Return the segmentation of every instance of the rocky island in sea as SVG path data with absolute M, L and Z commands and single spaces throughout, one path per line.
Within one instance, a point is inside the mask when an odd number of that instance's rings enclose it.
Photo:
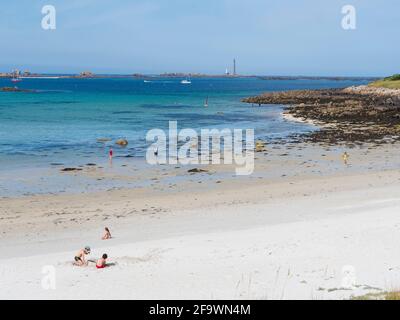
M 301 140 L 305 141 L 334 143 L 341 142 L 359 143 L 368 142 L 392 142 L 400 139 L 400 75 L 396 75 L 367 85 L 355 86 L 342 89 L 300 90 L 267 93 L 257 96 L 244 99 L 244 102 L 255 104 L 279 104 L 288 105 L 285 114 L 304 121 L 312 121 L 322 125 L 320 130 L 307 134 L 301 135 Z
M 0 87 L 0 91 L 3 92 L 34 92 L 34 90 L 25 89 L 21 89 L 17 87 L 2 87 L 1 89 Z

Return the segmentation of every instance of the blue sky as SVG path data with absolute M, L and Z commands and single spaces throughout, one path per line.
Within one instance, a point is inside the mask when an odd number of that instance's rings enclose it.
M 379 76 L 400 72 L 400 43 L 399 39 L 400 23 L 400 0 L 194 0 L 23 0 L 2 2 L 0 16 L 0 71 L 8 71 L 13 68 L 27 69 L 37 72 L 55 72 L 72 73 L 88 70 L 100 73 L 136 73 L 188 72 L 221 73 L 231 66 L 233 57 L 237 59 L 238 71 L 243 74 L 286 75 L 364 75 Z M 57 30 L 47 32 L 41 28 L 42 7 L 48 4 L 54 5 L 57 11 Z M 342 7 L 348 4 L 354 5 L 357 11 L 357 30 L 346 31 L 341 28 Z

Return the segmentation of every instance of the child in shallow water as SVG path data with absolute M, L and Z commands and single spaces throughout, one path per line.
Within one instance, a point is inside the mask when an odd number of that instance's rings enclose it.
M 348 163 L 349 158 L 349 154 L 346 152 L 344 152 L 342 156 L 343 161 L 346 166 Z
M 108 227 L 105 227 L 105 232 L 102 238 L 102 240 L 106 240 L 111 239 L 111 235 L 110 231 Z

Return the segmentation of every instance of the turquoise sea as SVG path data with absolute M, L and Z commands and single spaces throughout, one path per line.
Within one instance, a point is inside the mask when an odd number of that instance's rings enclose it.
M 106 78 L 102 79 L 25 79 L 17 84 L 19 88 L 36 90 L 33 92 L 0 92 L 0 171 L 36 167 L 47 167 L 52 164 L 71 166 L 100 161 L 107 158 L 108 147 L 115 142 L 98 143 L 97 138 L 108 138 L 114 141 L 120 138 L 128 139 L 129 145 L 125 148 L 114 147 L 116 159 L 124 157 L 144 157 L 147 145 L 145 138 L 147 130 L 155 128 L 167 129 L 169 120 L 178 120 L 178 128 L 254 128 L 256 136 L 263 139 L 274 139 L 311 130 L 310 126 L 298 123 L 291 123 L 283 120 L 280 115 L 283 106 L 274 106 L 252 107 L 241 102 L 242 98 L 268 91 L 340 87 L 363 83 L 362 81 L 306 80 L 264 80 L 256 78 L 193 78 L 191 84 L 181 84 L 181 79 L 155 78 L 149 82 L 143 80 L 130 78 Z M 15 85 L 8 79 L 0 79 L 0 87 Z M 209 107 L 205 109 L 204 104 L 208 96 Z

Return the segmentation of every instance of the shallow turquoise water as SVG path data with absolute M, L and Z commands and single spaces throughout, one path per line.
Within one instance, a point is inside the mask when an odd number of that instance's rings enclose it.
M 307 125 L 283 121 L 280 116 L 282 106 L 254 107 L 240 102 L 241 98 L 269 91 L 314 88 L 343 87 L 363 83 L 350 81 L 282 80 L 267 81 L 254 78 L 212 78 L 192 79 L 192 85 L 184 85 L 180 83 L 181 79 L 166 79 L 160 78 L 150 82 L 137 79 L 25 79 L 17 85 L 21 88 L 38 90 L 33 93 L 12 92 L 10 93 L 0 92 L 0 170 L 47 166 L 52 163 L 61 163 L 65 165 L 75 165 L 98 161 L 107 157 L 108 148 L 113 142 L 105 144 L 96 142 L 98 138 L 109 138 L 114 141 L 119 138 L 126 138 L 130 144 L 125 148 L 114 148 L 116 157 L 143 157 L 147 145 L 145 138 L 147 130 L 155 128 L 167 129 L 169 120 L 178 120 L 178 128 L 254 128 L 256 136 L 265 139 L 284 137 L 294 133 L 305 132 L 312 129 Z M 0 79 L 0 87 L 13 85 L 9 79 Z M 208 96 L 210 106 L 204 109 L 204 102 Z

